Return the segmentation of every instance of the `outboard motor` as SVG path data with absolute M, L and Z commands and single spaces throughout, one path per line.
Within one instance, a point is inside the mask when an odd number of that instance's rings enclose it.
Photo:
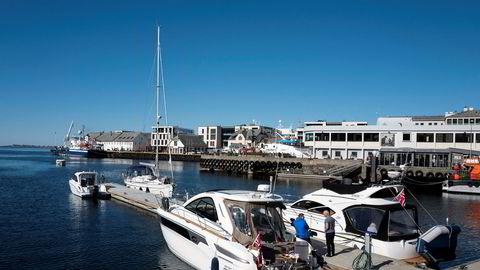
M 442 261 L 448 261 L 456 258 L 455 250 L 456 252 L 457 241 L 458 235 L 461 231 L 460 227 L 456 225 L 438 225 L 433 227 L 423 234 L 417 239 L 416 251 L 426 259 L 430 263 L 435 264 Z

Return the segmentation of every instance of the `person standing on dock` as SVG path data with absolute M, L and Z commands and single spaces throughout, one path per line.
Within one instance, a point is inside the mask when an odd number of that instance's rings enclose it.
M 335 252 L 334 242 L 335 232 L 335 220 L 334 218 L 330 216 L 330 211 L 326 210 L 323 213 L 326 218 L 325 217 L 324 226 L 325 236 L 327 248 L 327 257 L 331 257 L 334 256 Z
M 296 237 L 297 237 L 308 242 L 309 243 L 311 243 L 309 235 L 309 227 L 307 223 L 304 218 L 304 214 L 303 213 L 299 213 L 297 218 L 296 219 L 292 221 L 292 226 L 295 227 L 296 233 Z

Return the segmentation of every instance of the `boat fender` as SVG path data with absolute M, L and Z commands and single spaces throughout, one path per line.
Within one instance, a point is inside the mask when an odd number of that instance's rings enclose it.
M 302 163 L 298 162 L 297 164 L 297 168 L 300 169 L 303 167 Z
M 477 189 L 480 185 L 478 181 L 477 180 L 474 184 L 474 185 Z
M 411 171 L 407 171 L 406 175 L 408 176 L 406 177 L 412 178 L 414 175 L 413 171 L 409 170 Z
M 435 177 L 440 180 L 443 179 L 444 179 L 444 175 L 441 173 L 436 173 Z
M 381 169 L 380 172 L 381 175 L 387 175 L 388 173 L 386 169 Z
M 219 261 L 217 257 L 213 257 L 215 258 L 212 258 L 211 263 L 211 270 L 219 270 Z
M 468 187 L 472 188 L 470 187 L 472 187 L 472 182 L 470 180 L 468 183 Z
M 428 179 L 433 179 L 434 178 L 434 174 L 432 172 L 428 172 L 430 173 L 426 173 L 428 174 L 426 175 Z
M 423 175 L 424 175 L 422 171 L 416 171 L 415 176 L 418 177 L 423 177 Z

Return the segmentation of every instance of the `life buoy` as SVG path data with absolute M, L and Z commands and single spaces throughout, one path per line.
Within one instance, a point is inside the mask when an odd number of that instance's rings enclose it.
M 420 178 L 424 176 L 423 172 L 421 171 L 416 171 L 415 176 Z

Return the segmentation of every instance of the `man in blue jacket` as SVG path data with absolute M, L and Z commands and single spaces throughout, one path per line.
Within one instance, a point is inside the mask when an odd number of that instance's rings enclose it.
M 309 228 L 309 227 L 307 223 L 304 218 L 304 214 L 302 213 L 300 213 L 297 218 L 294 221 L 293 220 L 291 225 L 295 227 L 296 233 L 296 237 L 304 240 L 310 243 Z

